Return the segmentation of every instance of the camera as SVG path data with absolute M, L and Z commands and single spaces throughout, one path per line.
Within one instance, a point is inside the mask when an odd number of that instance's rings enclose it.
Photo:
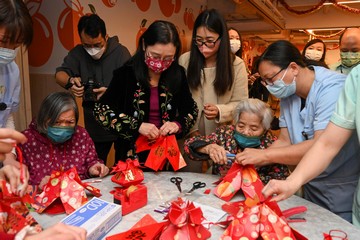
M 96 89 L 101 87 L 101 85 L 99 82 L 98 83 L 94 77 L 89 77 L 87 82 L 83 83 L 84 88 L 83 101 L 90 102 L 96 102 L 97 100 L 97 94 L 93 92 L 93 89 Z

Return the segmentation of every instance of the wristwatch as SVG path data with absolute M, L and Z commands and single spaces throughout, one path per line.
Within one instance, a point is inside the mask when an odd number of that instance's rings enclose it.
M 73 83 L 70 81 L 72 77 L 69 77 L 67 83 L 67 84 L 63 87 L 67 90 L 73 86 Z

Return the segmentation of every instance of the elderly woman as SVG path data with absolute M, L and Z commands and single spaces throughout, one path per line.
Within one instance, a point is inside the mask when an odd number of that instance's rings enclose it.
M 67 92 L 55 92 L 46 97 L 41 104 L 37 118 L 31 122 L 28 129 L 23 132 L 29 141 L 20 145 L 23 153 L 24 162 L 28 167 L 30 175 L 29 183 L 42 186 L 46 184 L 52 171 L 62 169 L 67 170 L 75 166 L 81 179 L 89 178 L 94 176 L 98 176 L 102 177 L 108 174 L 109 170 L 98 157 L 95 150 L 94 143 L 85 129 L 77 125 L 79 114 L 77 105 L 73 96 Z
M 217 174 L 224 175 L 230 166 L 228 163 L 227 153 L 236 154 L 247 148 L 258 148 L 263 149 L 268 147 L 274 140 L 269 130 L 273 117 L 272 110 L 263 101 L 256 99 L 247 99 L 240 101 L 235 110 L 234 119 L 234 125 L 225 125 L 217 128 L 213 133 L 206 137 L 202 136 L 196 136 L 187 140 L 184 147 L 186 152 L 192 160 L 206 160 L 210 158 L 214 163 L 212 173 Z M 266 183 L 271 179 L 284 179 L 289 175 L 289 171 L 286 165 L 275 164 L 262 167 L 257 169 L 262 181 Z

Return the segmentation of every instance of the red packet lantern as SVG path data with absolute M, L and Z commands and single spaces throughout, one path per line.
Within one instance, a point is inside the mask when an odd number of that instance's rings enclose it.
M 52 207 L 58 209 L 52 212 L 55 213 L 60 213 L 64 209 L 67 214 L 71 213 L 82 205 L 87 201 L 87 197 L 85 191 L 85 189 L 91 192 L 95 196 L 99 197 L 101 194 L 99 189 L 93 187 L 86 183 L 83 183 L 78 175 L 75 167 L 74 167 L 66 171 L 53 171 L 47 184 L 44 186 L 43 191 L 40 195 L 35 198 L 36 203 L 32 205 L 38 213 L 42 213 L 45 209 L 50 210 Z M 57 205 L 54 201 L 59 200 Z
M 0 194 L 0 232 L 8 234 L 15 234 L 17 233 L 26 226 L 33 226 L 33 232 L 40 232 L 42 229 L 40 225 L 36 221 L 30 214 L 29 211 L 25 205 L 25 199 L 27 199 L 27 194 L 22 198 L 18 196 L 12 194 L 10 190 L 9 191 L 10 186 L 4 180 L 0 180 L 0 187 L 2 192 Z
M 247 199 L 252 201 L 256 203 L 265 200 L 261 192 L 263 187 L 263 185 L 257 172 L 253 165 L 249 165 L 243 166 L 237 163 L 233 163 L 227 174 L 221 180 L 221 181 L 214 190 L 214 194 L 218 197 L 228 202 L 241 188 L 244 194 Z
M 232 220 L 220 239 L 226 239 L 239 240 L 245 238 L 251 240 L 256 240 L 260 238 L 265 239 L 277 239 L 300 240 L 306 240 L 306 238 L 299 233 L 293 230 L 288 224 L 276 202 L 267 201 L 251 206 L 247 205 L 245 201 L 227 203 L 222 206 L 223 210 L 227 212 L 232 216 L 228 218 Z
M 164 219 L 167 219 L 169 222 L 164 228 L 160 236 L 159 240 L 178 239 L 186 239 L 199 240 L 210 239 L 211 235 L 210 231 L 201 224 L 205 219 L 203 215 L 202 211 L 200 207 L 196 207 L 193 203 L 189 201 L 185 201 L 181 198 L 179 198 L 172 202 L 168 214 Z
M 120 161 L 118 163 L 113 169 L 111 173 L 117 172 L 113 175 L 111 179 L 112 181 L 125 187 L 129 187 L 131 185 L 135 185 L 140 183 L 144 180 L 144 176 L 143 171 L 138 167 L 140 166 L 138 161 L 137 160 L 127 159 L 126 162 Z

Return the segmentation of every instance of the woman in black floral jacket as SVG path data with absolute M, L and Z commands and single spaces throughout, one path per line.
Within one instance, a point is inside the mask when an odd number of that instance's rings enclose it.
M 232 161 L 228 161 L 227 153 L 235 155 L 240 152 L 245 148 L 252 148 L 257 147 L 263 149 L 268 147 L 275 139 L 269 130 L 273 116 L 272 110 L 262 101 L 258 99 L 247 99 L 241 101 L 236 107 L 234 115 L 234 125 L 225 125 L 217 128 L 214 133 L 207 136 L 196 136 L 187 140 L 184 147 L 185 151 L 192 160 L 206 160 L 210 158 L 214 162 L 212 170 L 213 174 L 225 175 L 227 171 L 232 165 Z M 267 183 L 271 179 L 285 179 L 289 174 L 289 170 L 286 165 L 278 164 L 257 167 L 257 170 L 263 183 Z
M 114 71 L 114 75 L 110 85 L 105 93 L 95 105 L 94 114 L 97 120 L 102 126 L 115 132 L 125 141 L 119 146 L 115 146 L 120 154 L 115 159 L 122 160 L 134 156 L 134 143 L 140 134 L 146 136 L 150 141 L 169 134 L 176 134 L 177 137 L 181 137 L 187 134 L 197 118 L 198 108 L 190 93 L 184 69 L 178 63 L 178 58 L 180 53 L 181 45 L 178 33 L 176 28 L 172 23 L 165 21 L 154 21 L 139 39 L 137 51 L 131 59 L 122 67 Z M 145 162 L 146 156 L 140 156 L 140 162 Z

